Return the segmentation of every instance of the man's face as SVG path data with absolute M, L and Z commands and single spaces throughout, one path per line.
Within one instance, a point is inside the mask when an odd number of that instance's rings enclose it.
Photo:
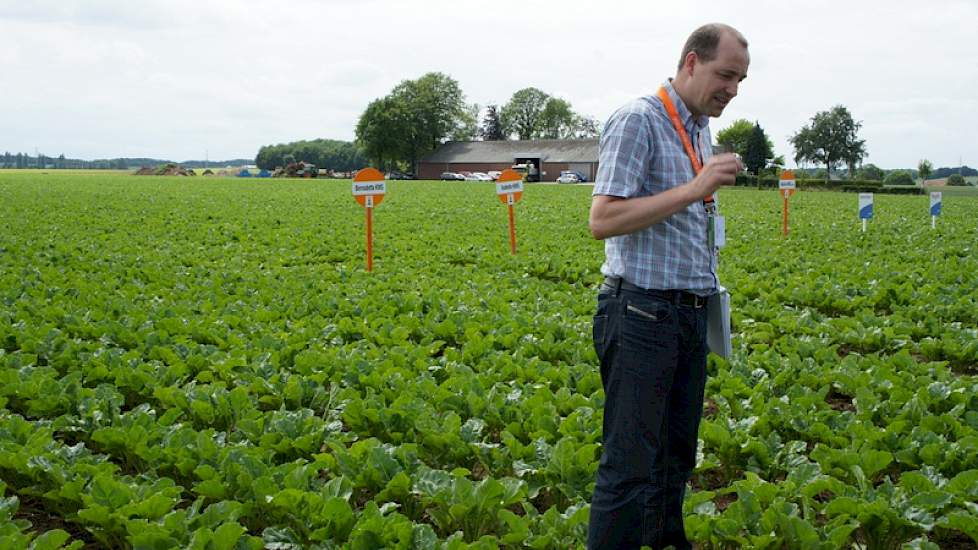
M 693 93 L 690 108 L 695 115 L 706 115 L 712 117 L 719 117 L 729 102 L 737 95 L 739 83 L 746 77 L 749 63 L 749 55 L 747 51 L 735 37 L 725 32 L 721 37 L 717 49 L 717 55 L 715 59 L 705 62 L 698 58 L 694 60 L 691 70 L 690 87 Z

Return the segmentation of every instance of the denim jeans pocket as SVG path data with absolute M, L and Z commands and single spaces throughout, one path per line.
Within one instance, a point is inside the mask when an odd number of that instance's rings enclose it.
M 608 336 L 608 324 L 609 318 L 607 314 L 600 314 L 593 317 L 592 337 L 594 349 L 600 361 L 603 356 L 607 346 Z
M 643 297 L 639 299 L 628 299 L 623 305 L 621 316 L 621 346 L 625 353 L 653 354 L 675 339 L 677 313 L 674 306 L 667 301 L 657 298 Z
M 666 321 L 673 315 L 673 306 L 668 302 L 664 300 L 653 298 L 637 300 L 630 299 L 626 302 L 624 315 L 627 317 L 637 317 L 638 319 L 655 322 Z

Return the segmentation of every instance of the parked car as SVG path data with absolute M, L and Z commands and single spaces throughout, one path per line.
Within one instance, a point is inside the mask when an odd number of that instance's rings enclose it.
M 471 174 L 471 175 L 479 181 L 494 181 L 488 174 L 479 172 L 475 172 Z
M 446 181 L 464 181 L 465 177 L 459 173 L 449 172 L 443 172 L 440 177 L 441 180 Z
M 581 183 L 581 178 L 577 177 L 577 174 L 568 170 L 564 170 L 557 179 L 557 183 Z
M 392 171 L 386 174 L 385 179 L 392 180 L 411 180 L 415 179 L 414 175 L 410 173 L 404 173 L 396 171 Z
M 487 174 L 491 179 L 491 181 L 497 181 L 500 175 L 501 175 L 501 171 L 488 171 Z
M 555 180 L 559 183 L 580 183 L 584 181 L 582 177 L 577 173 L 573 171 L 565 170 L 567 171 L 562 171 L 560 176 Z

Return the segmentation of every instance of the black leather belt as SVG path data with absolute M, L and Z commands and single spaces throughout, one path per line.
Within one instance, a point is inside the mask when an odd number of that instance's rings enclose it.
M 700 296 L 691 292 L 680 290 L 670 290 L 646 289 L 632 284 L 619 277 L 605 277 L 603 284 L 617 293 L 622 290 L 658 297 L 666 300 L 676 305 L 698 308 L 704 307 L 707 303 L 708 297 L 704 296 Z

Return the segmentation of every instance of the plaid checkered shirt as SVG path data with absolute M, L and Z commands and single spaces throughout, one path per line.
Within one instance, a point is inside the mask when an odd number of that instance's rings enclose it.
M 652 195 L 691 181 L 695 176 L 693 166 L 661 101 L 656 95 L 650 95 L 632 101 L 615 112 L 606 123 L 600 139 L 599 163 L 593 194 L 628 198 Z M 666 290 L 687 290 L 703 295 L 713 294 L 719 285 L 716 275 L 716 255 L 708 247 L 708 215 L 703 204 L 697 201 L 662 221 L 642 230 L 605 239 L 606 258 L 601 270 L 604 275 L 621 278 L 643 288 Z M 694 145 L 704 164 L 712 155 L 712 141 L 706 116 L 694 117 L 674 89 L 670 81 L 664 84 Z

